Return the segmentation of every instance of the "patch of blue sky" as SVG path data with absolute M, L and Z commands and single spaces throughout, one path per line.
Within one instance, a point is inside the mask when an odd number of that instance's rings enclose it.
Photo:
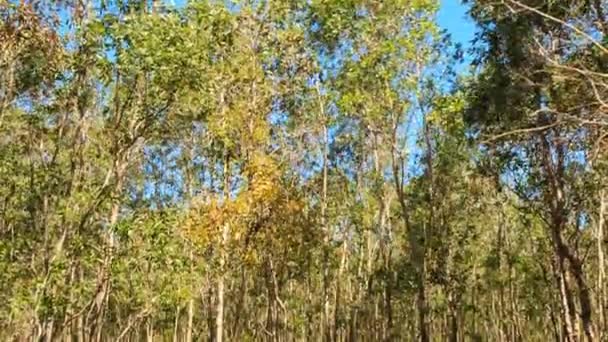
M 461 45 L 465 50 L 463 61 L 459 66 L 460 70 L 464 70 L 471 63 L 473 56 L 467 52 L 471 47 L 476 32 L 476 28 L 475 24 L 468 15 L 468 6 L 461 3 L 461 0 L 441 0 L 441 5 L 437 15 L 438 24 L 442 28 L 450 35 L 453 42 Z

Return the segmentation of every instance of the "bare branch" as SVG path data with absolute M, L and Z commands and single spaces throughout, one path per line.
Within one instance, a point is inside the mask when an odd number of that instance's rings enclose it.
M 526 133 L 530 133 L 542 131 L 558 126 L 560 123 L 560 121 L 556 121 L 547 125 L 535 127 L 519 129 L 513 130 L 496 135 L 485 140 L 481 141 L 481 144 L 487 144 L 508 136 L 521 134 Z
M 556 22 L 565 26 L 571 29 L 575 32 L 584 37 L 603 52 L 608 55 L 608 49 L 605 47 L 594 38 L 582 30 L 571 24 L 563 20 L 553 16 L 549 14 L 515 0 L 504 0 L 510 3 L 523 9 L 530 11 L 550 20 Z

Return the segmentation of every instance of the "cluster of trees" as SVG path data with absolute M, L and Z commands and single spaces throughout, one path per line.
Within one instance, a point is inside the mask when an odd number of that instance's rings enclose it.
M 455 68 L 464 54 L 436 24 L 437 0 L 344 0 L 192 1 L 176 7 L 164 1 L 124 0 L 0 1 L 0 339 L 48 341 L 295 341 L 600 341 L 608 338 L 606 269 L 606 216 L 608 212 L 608 4 L 602 0 L 467 0 L 470 16 L 478 25 L 472 72 L 460 76 Z

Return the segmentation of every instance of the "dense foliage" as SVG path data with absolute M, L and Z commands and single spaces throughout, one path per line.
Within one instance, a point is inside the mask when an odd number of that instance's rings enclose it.
M 120 0 L 0 1 L 0 339 L 10 341 L 295 341 L 601 341 L 608 338 L 608 305 L 605 267 L 608 155 L 608 5 L 605 1 L 465 0 L 478 31 L 471 54 L 473 70 L 459 75 L 462 52 L 436 24 L 437 0 L 356 0 L 190 1 L 177 6 L 169 1 Z

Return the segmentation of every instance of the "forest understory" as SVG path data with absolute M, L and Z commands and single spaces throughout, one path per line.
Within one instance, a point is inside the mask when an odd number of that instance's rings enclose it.
M 475 38 L 465 47 L 438 23 L 438 11 L 452 0 L 190 0 L 0 0 L 0 341 L 89 342 L 114 341 L 325 341 L 397 341 L 608 342 L 606 261 L 608 197 L 608 0 L 464 0 L 468 22 L 475 23 Z

